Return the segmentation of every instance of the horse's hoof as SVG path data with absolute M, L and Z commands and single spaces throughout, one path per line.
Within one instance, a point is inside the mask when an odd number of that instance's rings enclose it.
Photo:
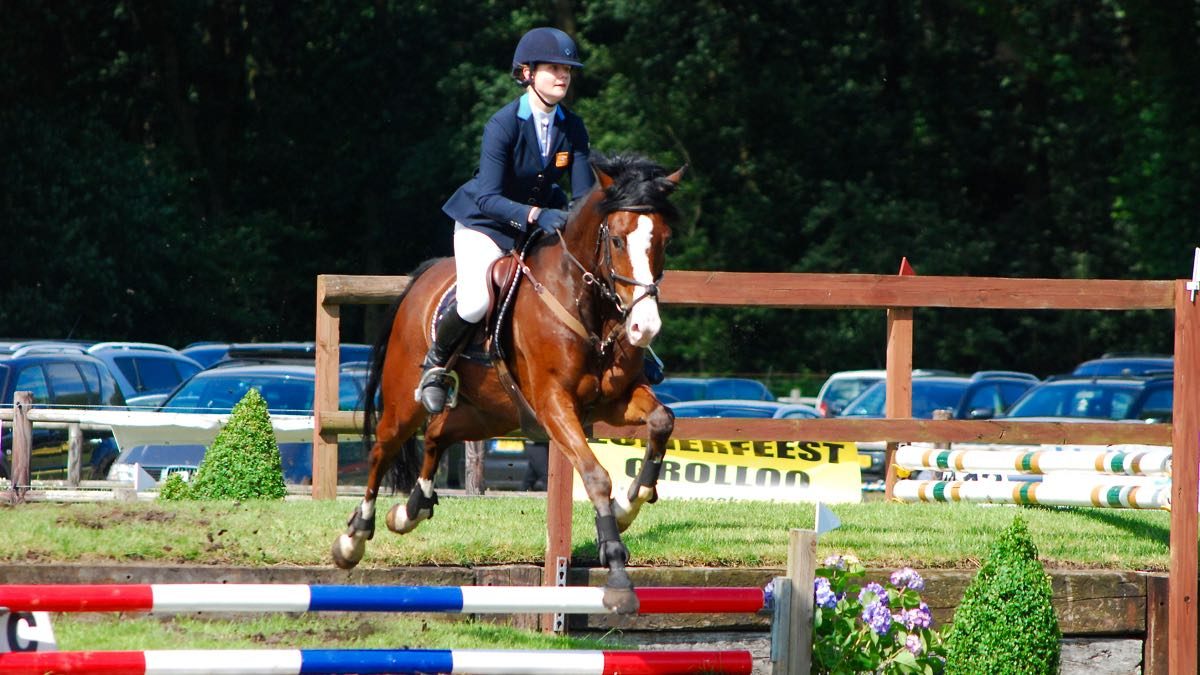
M 619 588 L 605 587 L 602 602 L 605 608 L 613 611 L 618 614 L 634 614 L 638 612 L 639 608 L 639 601 L 633 589 L 631 588 Z
M 406 506 L 402 504 L 395 504 L 388 512 L 385 519 L 388 529 L 398 534 L 406 534 L 416 529 L 417 525 L 426 518 L 419 517 L 414 520 L 409 520 Z
M 331 553 L 334 563 L 338 568 L 346 570 L 354 568 L 363 557 L 365 552 L 365 537 L 356 537 L 346 534 L 342 534 L 333 542 Z

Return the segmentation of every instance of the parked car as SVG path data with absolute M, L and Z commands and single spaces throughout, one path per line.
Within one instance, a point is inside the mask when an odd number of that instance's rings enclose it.
M 180 386 L 158 409 L 164 412 L 187 413 L 229 413 L 251 388 L 257 389 L 267 403 L 268 413 L 312 415 L 315 387 L 315 368 L 310 365 L 250 365 L 203 370 Z M 123 449 L 108 476 L 115 480 L 133 481 L 134 464 L 139 464 L 157 481 L 170 466 L 193 471 L 199 467 L 207 448 L 197 444 L 151 444 Z M 310 484 L 312 471 L 312 442 L 280 443 L 285 482 L 296 484 Z M 339 440 L 338 461 L 338 483 L 360 483 L 366 476 L 366 454 L 359 436 L 347 435 L 346 440 Z M 366 373 L 360 368 L 346 368 L 339 376 L 339 408 L 343 410 L 361 409 Z
M 1062 418 L 1120 420 L 1141 420 L 1151 422 L 1170 422 L 1173 405 L 1173 375 L 1144 377 L 1081 377 L 1067 376 L 1052 378 L 1025 393 L 1005 414 L 1004 418 Z
M 915 377 L 912 381 L 912 417 L 918 419 L 932 419 L 935 410 L 948 410 L 955 419 L 978 419 L 996 415 L 1003 412 L 1019 398 L 1022 393 L 1036 385 L 1036 381 L 1025 377 L 1000 376 L 990 375 L 990 371 L 982 371 L 979 377 L 948 376 L 938 375 Z M 886 382 L 878 382 L 866 390 L 857 398 L 846 405 L 839 418 L 885 418 Z M 865 480 L 868 473 L 874 478 L 882 479 L 885 470 L 886 443 L 877 441 L 862 441 L 857 444 L 859 452 L 872 456 L 871 466 L 863 471 Z
M 225 367 L 233 365 L 272 364 L 311 364 L 315 359 L 317 345 L 313 342 L 273 342 L 271 343 L 236 343 L 224 345 L 224 353 L 210 363 L 208 367 Z M 339 347 L 339 364 L 365 363 L 370 361 L 372 346 L 355 343 L 341 343 Z M 213 348 L 210 344 L 207 349 Z
M 1113 376 L 1132 376 L 1169 373 L 1173 371 L 1174 362 L 1173 357 L 1164 355 L 1147 355 L 1116 353 L 1103 355 L 1099 358 L 1086 361 L 1080 364 L 1072 371 L 1072 375 L 1084 377 Z
M 102 342 L 93 345 L 87 349 L 87 353 L 103 361 L 115 379 L 127 403 L 131 408 L 152 407 L 160 401 L 159 395 L 168 394 L 181 383 L 203 369 L 199 363 L 168 346 L 149 343 L 121 342 Z
M 207 368 L 217 361 L 224 357 L 228 351 L 229 343 L 221 342 L 195 342 L 187 345 L 180 351 L 182 354 L 200 363 L 203 368 Z
M 952 413 L 953 419 L 988 419 L 1002 415 L 1027 391 L 1041 381 L 1032 375 L 1010 371 L 981 371 L 972 375 L 971 381 Z
M 809 419 L 821 417 L 814 407 L 803 404 L 788 404 L 771 401 L 764 401 L 729 399 L 686 401 L 668 404 L 677 418 L 716 418 L 723 417 L 744 418 Z
M 16 391 L 31 391 L 35 405 L 45 407 L 82 408 L 125 408 L 125 401 L 113 376 L 102 361 L 81 352 L 77 345 L 67 348 L 27 345 L 0 357 L 0 405 L 11 409 Z M 46 428 L 35 424 L 32 439 L 33 451 L 30 461 L 30 478 L 35 479 L 58 479 L 67 477 L 68 435 L 66 430 Z M 110 431 L 84 431 L 81 461 L 85 478 L 102 478 L 117 455 L 117 445 Z M 0 476 L 11 477 L 12 447 L 12 425 L 5 425 L 0 440 L 4 452 L 0 457 Z
M 816 407 L 823 417 L 837 417 L 848 403 L 859 396 L 874 384 L 885 381 L 886 377 L 886 370 L 880 369 L 852 370 L 836 372 L 829 376 L 822 385 L 816 398 Z M 913 377 L 922 377 L 930 375 L 952 375 L 952 371 L 929 369 L 914 369 L 912 373 Z
M 693 378 L 671 377 L 652 387 L 656 395 L 664 404 L 685 401 L 721 399 L 735 399 L 772 401 L 776 398 L 764 384 L 756 380 L 745 378 Z
M 66 349 L 70 351 L 85 351 L 95 341 L 67 339 L 8 339 L 0 341 L 0 356 L 11 355 L 18 351 L 25 350 L 32 347 L 38 350 L 47 350 Z

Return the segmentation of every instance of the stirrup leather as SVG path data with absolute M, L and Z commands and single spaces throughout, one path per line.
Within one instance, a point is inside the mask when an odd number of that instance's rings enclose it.
M 456 407 L 459 390 L 459 376 L 457 372 L 438 366 L 429 366 L 424 372 L 414 391 L 414 402 L 421 403 L 421 392 L 427 386 L 439 386 L 438 380 L 441 380 L 440 385 L 445 387 L 447 391 L 446 403 L 443 409 Z

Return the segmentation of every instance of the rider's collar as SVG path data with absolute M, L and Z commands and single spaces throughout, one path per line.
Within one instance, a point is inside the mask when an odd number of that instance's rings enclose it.
M 519 107 L 517 113 L 517 117 L 522 120 L 528 119 L 532 115 L 533 111 L 530 101 L 530 97 L 534 95 L 530 92 L 526 92 L 519 100 Z M 556 105 L 553 112 L 558 121 L 564 120 L 565 116 L 561 105 Z

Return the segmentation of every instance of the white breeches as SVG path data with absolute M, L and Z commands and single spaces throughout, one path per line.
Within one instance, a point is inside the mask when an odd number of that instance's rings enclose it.
M 461 318 L 467 322 L 476 323 L 484 318 L 489 307 L 489 270 L 492 262 L 504 256 L 505 252 L 486 234 L 467 228 L 456 221 L 453 240 L 457 279 L 457 311 Z

